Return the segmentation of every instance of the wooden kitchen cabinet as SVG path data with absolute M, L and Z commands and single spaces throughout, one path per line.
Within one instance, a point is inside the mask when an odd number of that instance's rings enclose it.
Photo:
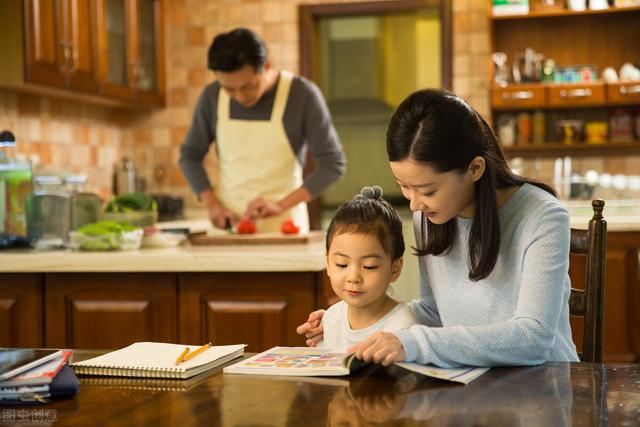
M 0 49 L 6 56 L 0 69 L 0 86 L 30 93 L 51 95 L 108 105 L 127 106 L 163 106 L 165 101 L 165 62 L 164 0 L 1 0 L 0 13 L 4 18 L 3 35 L 0 39 Z
M 316 308 L 316 297 L 324 272 L 316 273 L 185 273 L 179 275 L 179 306 L 180 342 L 197 344 L 211 341 L 216 344 L 249 344 L 245 351 L 258 352 L 278 345 L 287 346 L 305 346 L 305 338 L 296 334 L 296 327 L 307 319 L 308 314 Z
M 165 68 L 163 12 L 164 5 L 162 0 L 97 0 L 97 34 L 99 74 L 103 92 L 107 96 L 146 105 L 163 105 L 165 90 Z
M 98 82 L 96 77 L 95 34 L 95 2 L 90 0 L 24 0 L 25 27 L 24 32 L 26 45 L 25 78 L 28 82 L 83 92 L 98 93 Z
M 120 348 L 139 341 L 177 342 L 177 292 L 176 275 L 160 273 L 58 273 L 45 274 L 44 294 L 45 342 L 46 347 L 90 348 L 105 349 Z
M 637 307 L 640 300 L 640 232 L 616 232 L 608 231 L 607 236 L 605 273 L 604 347 L 603 356 L 606 362 L 640 362 L 640 327 L 640 312 Z M 585 255 L 572 255 L 570 261 L 570 273 L 572 286 L 584 290 L 586 260 Z M 583 336 L 583 317 L 571 317 L 571 323 L 574 341 L 580 352 Z
M 43 347 L 43 329 L 42 275 L 27 273 L 10 273 L 0 275 L 0 347 Z

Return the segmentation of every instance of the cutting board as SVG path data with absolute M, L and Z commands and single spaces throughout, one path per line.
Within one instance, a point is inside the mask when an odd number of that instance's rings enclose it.
M 305 244 L 313 242 L 322 241 L 325 239 L 325 231 L 310 231 L 309 233 L 290 235 L 279 233 L 258 233 L 251 235 L 225 234 L 226 235 L 195 235 L 190 237 L 190 240 L 193 245 L 237 245 L 248 244 L 252 245 L 263 244 Z

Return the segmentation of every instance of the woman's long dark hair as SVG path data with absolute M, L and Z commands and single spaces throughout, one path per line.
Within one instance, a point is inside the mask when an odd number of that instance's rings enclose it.
M 528 183 L 541 188 L 555 196 L 555 191 L 545 184 L 519 176 L 511 172 L 493 131 L 482 117 L 462 99 L 443 89 L 426 89 L 415 92 L 405 99 L 393 114 L 387 131 L 386 144 L 389 161 L 401 161 L 409 158 L 413 160 L 426 163 L 440 173 L 451 171 L 465 172 L 473 159 L 478 155 L 485 159 L 485 170 L 481 178 L 475 182 L 475 211 L 469 237 L 470 279 L 476 281 L 486 278 L 496 265 L 500 243 L 500 225 L 498 213 L 496 190 Z M 451 250 L 456 232 L 456 220 L 452 219 L 443 225 L 429 223 L 426 242 L 419 242 L 415 252 L 420 256 L 430 254 L 437 255 L 446 254 Z M 422 224 L 424 228 L 425 219 L 423 214 Z

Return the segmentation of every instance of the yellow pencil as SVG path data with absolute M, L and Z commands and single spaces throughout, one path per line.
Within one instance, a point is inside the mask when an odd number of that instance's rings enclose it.
M 203 352 L 213 345 L 209 342 L 201 347 L 191 352 L 190 352 L 184 356 L 183 361 L 187 361 L 190 360 L 199 354 Z
M 176 360 L 175 364 L 177 365 L 184 361 L 184 358 L 187 354 L 190 351 L 188 347 L 183 350 L 183 351 Z

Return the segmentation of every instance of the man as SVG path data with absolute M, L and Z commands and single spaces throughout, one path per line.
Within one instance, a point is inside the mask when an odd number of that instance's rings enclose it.
M 256 219 L 257 231 L 278 231 L 283 221 L 291 218 L 302 232 L 310 229 L 306 203 L 316 197 L 345 173 L 345 158 L 325 102 L 319 89 L 312 82 L 285 71 L 278 72 L 270 67 L 265 44 L 256 34 L 246 29 L 239 28 L 215 37 L 208 53 L 208 68 L 214 72 L 217 81 L 207 86 L 199 98 L 194 114 L 193 122 L 180 152 L 180 166 L 192 189 L 207 207 L 211 223 L 218 228 L 225 228 L 241 219 Z M 220 173 L 214 191 L 203 165 L 203 161 L 213 140 L 218 157 Z M 315 169 L 304 180 L 301 173 L 308 147 L 315 162 Z

